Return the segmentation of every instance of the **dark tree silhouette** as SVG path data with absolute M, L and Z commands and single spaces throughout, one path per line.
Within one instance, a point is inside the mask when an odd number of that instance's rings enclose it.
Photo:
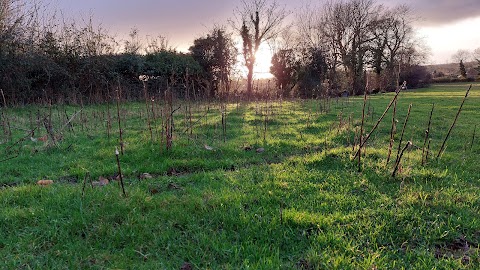
M 202 66 L 206 73 L 208 81 L 211 82 L 210 89 L 210 96 L 213 97 L 217 96 L 222 85 L 226 95 L 230 92 L 230 77 L 233 67 L 236 62 L 237 50 L 235 47 L 231 34 L 227 33 L 223 27 L 214 27 L 207 36 L 196 39 L 193 46 L 189 49 L 194 59 Z
M 236 21 L 231 23 L 240 35 L 242 39 L 242 52 L 246 67 L 248 71 L 247 78 L 247 93 L 249 96 L 252 94 L 253 76 L 257 53 L 261 44 L 270 40 L 277 36 L 282 30 L 282 24 L 288 13 L 285 8 L 280 6 L 276 0 L 269 1 L 267 0 L 242 0 L 242 6 L 235 10 Z

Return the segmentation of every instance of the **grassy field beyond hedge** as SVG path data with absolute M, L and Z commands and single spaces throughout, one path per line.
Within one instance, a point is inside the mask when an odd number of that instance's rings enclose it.
M 148 105 L 152 132 L 148 128 L 145 103 L 120 103 L 120 112 L 125 151 L 119 156 L 127 197 L 123 197 L 117 178 L 115 147 L 120 147 L 116 104 L 80 107 L 63 105 L 4 108 L 0 139 L 0 269 L 480 269 L 480 142 L 478 138 L 480 113 L 480 85 L 474 84 L 442 154 L 435 158 L 468 88 L 467 84 L 445 84 L 419 90 L 410 90 L 400 93 L 396 112 L 397 128 L 390 162 L 386 164 L 392 121 L 392 108 L 368 141 L 359 173 L 357 161 L 352 161 L 361 121 L 363 97 L 316 100 L 268 101 L 226 104 L 205 102 L 191 104 L 175 100 L 173 144 L 171 151 L 165 150 L 161 116 L 167 108 L 161 103 Z M 365 131 L 370 131 L 395 94 L 388 93 L 369 96 L 366 106 Z M 404 152 L 396 177 L 391 176 L 399 147 L 399 141 L 409 104 L 413 106 L 400 149 L 410 140 L 413 145 Z M 430 134 L 431 141 L 427 164 L 421 165 L 424 139 L 432 103 L 435 103 Z M 109 179 L 109 185 L 92 187 L 90 181 Z M 57 140 L 55 145 L 46 131 L 49 122 Z M 37 186 L 37 180 L 53 180 L 53 185 Z M 226 122 L 226 134 L 222 133 L 222 111 Z M 88 183 L 82 197 L 83 179 Z M 7 122 L 13 135 L 8 137 Z

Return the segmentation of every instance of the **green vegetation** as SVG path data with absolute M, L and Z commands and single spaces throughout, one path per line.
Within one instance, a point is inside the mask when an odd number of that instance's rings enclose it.
M 480 265 L 480 198 L 479 194 L 480 142 L 473 136 L 479 118 L 480 87 L 474 85 L 441 159 L 435 158 L 468 86 L 463 84 L 433 86 L 427 89 L 401 93 L 397 107 L 398 130 L 390 164 L 385 164 L 390 136 L 391 110 L 368 142 L 361 172 L 357 172 L 357 162 L 352 160 L 355 135 L 361 120 L 362 97 L 321 100 L 306 100 L 227 104 L 226 109 L 226 138 L 223 142 L 221 103 L 197 103 L 192 105 L 192 135 L 189 130 L 188 103 L 173 103 L 176 108 L 172 150 L 167 152 L 161 143 L 161 117 L 151 118 L 153 142 L 148 128 L 144 103 L 123 103 L 121 109 L 125 153 L 120 158 L 127 196 L 123 197 L 117 181 L 102 187 L 87 187 L 82 198 L 82 183 L 88 171 L 92 179 L 114 177 L 117 170 L 114 147 L 118 145 L 118 128 L 114 106 L 101 105 L 81 107 L 57 105 L 2 109 L 13 134 L 2 133 L 0 149 L 0 171 L 0 253 L 2 269 L 112 269 L 295 269 L 478 269 Z M 393 96 L 389 93 L 369 96 L 365 129 L 369 132 Z M 413 106 L 403 142 L 411 141 L 414 145 L 404 153 L 396 179 L 391 177 L 401 129 L 410 102 Z M 428 164 L 421 166 L 422 148 L 432 103 L 435 104 L 430 135 L 431 143 Z M 56 135 L 63 134 L 57 145 L 39 141 L 46 133 L 43 120 L 50 117 Z M 35 185 L 39 179 L 54 179 L 54 184 L 47 186 Z M 142 173 L 152 174 L 152 179 L 139 179 Z M 77 111 L 70 125 L 65 125 Z

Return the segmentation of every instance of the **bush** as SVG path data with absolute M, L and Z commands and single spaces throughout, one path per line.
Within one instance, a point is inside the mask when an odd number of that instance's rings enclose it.
M 419 88 L 428 87 L 430 84 L 432 80 L 432 75 L 428 72 L 426 67 L 418 65 L 409 65 L 405 67 L 400 75 L 400 82 L 406 81 L 407 83 L 408 88 Z

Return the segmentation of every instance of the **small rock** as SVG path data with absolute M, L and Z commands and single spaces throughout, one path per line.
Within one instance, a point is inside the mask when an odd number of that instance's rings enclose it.
M 258 153 L 262 153 L 266 150 L 263 148 L 259 148 L 255 150 L 257 151 L 256 152 Z
M 169 188 L 167 189 L 176 190 L 183 190 L 181 189 L 183 188 L 178 185 L 174 183 L 169 183 L 167 187 Z
M 180 269 L 183 270 L 192 270 L 193 268 L 193 266 L 189 263 L 188 262 L 184 262 Z
M 97 181 L 92 182 L 92 186 L 98 187 L 102 187 L 107 185 L 109 184 L 109 180 L 101 176 L 100 176 Z
M 109 184 L 109 180 L 108 179 L 101 176 L 98 178 L 98 182 L 104 185 L 105 185 Z
M 174 176 L 179 175 L 179 171 L 178 173 L 175 168 L 171 167 L 167 170 L 167 175 L 170 176 Z
M 43 186 L 47 186 L 52 184 L 55 182 L 52 180 L 39 180 L 38 182 L 37 180 L 37 185 Z
M 117 173 L 115 173 L 110 179 L 114 181 L 120 181 L 120 175 Z M 122 178 L 124 178 L 124 176 L 122 173 Z
M 151 195 L 152 195 L 156 194 L 160 192 L 160 190 L 156 188 L 150 188 L 149 190 Z
M 204 148 L 209 151 L 213 151 L 215 149 L 213 147 L 206 145 L 204 145 Z
M 143 173 L 140 175 L 140 179 L 142 180 L 147 179 L 151 179 L 153 178 L 152 175 L 151 175 L 148 173 Z
M 48 140 L 48 136 L 46 135 L 43 136 L 38 138 L 37 140 L 43 142 L 47 142 Z

